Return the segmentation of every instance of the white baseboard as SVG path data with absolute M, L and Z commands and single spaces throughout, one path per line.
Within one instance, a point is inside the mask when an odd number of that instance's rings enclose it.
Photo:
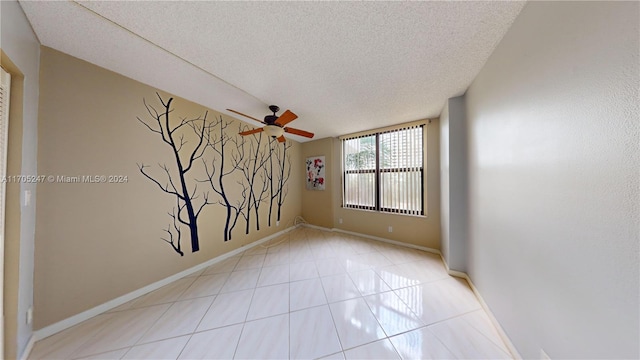
M 521 360 L 522 358 L 518 351 L 511 341 L 485 301 L 480 293 L 467 273 L 450 269 L 444 257 L 441 254 L 442 260 L 449 275 L 466 280 L 483 309 L 489 318 L 492 324 L 496 329 L 501 339 L 507 347 L 510 352 L 512 357 L 515 359 Z
M 36 338 L 35 334 L 32 334 L 22 354 L 19 358 L 21 360 L 27 360 L 35 344 Z
M 452 276 L 455 277 L 462 278 L 468 281 L 470 281 L 467 274 L 466 273 L 454 270 L 447 269 L 447 273 Z
M 448 274 L 455 277 L 462 278 L 468 281 L 470 281 L 468 275 L 464 272 L 450 269 L 450 268 L 443 254 L 441 252 L 440 256 L 443 263 Z
M 301 224 L 305 227 L 321 230 L 326 231 L 332 231 L 332 229 L 315 225 L 307 223 L 305 223 Z
M 500 324 L 476 287 L 467 274 L 464 274 L 466 279 L 470 286 L 472 290 L 478 299 L 482 307 L 492 323 L 497 330 L 499 335 L 507 347 L 514 359 L 518 359 L 519 360 L 523 359 L 522 357 Z
M 300 225 L 295 225 L 249 244 L 214 258 L 151 284 L 85 311 L 38 330 L 33 333 L 30 343 L 43 339 L 80 323 L 93 317 L 117 307 L 150 292 L 158 289 L 174 281 L 204 269 L 212 265 L 270 240 L 288 232 L 298 227 Z M 27 347 L 22 358 L 27 358 L 32 348 Z
M 464 279 L 467 281 L 478 300 L 481 306 L 498 332 L 501 338 L 515 359 L 523 359 L 513 344 L 500 324 L 497 320 L 468 275 L 467 273 L 450 269 L 440 250 L 420 246 L 401 242 L 379 237 L 353 232 L 335 228 L 331 229 L 309 224 L 303 224 L 306 227 L 327 231 L 339 232 L 371 239 L 397 245 L 422 250 L 440 255 L 440 256 L 448 274 L 452 276 Z
M 416 249 L 440 255 L 440 251 L 436 249 L 426 247 L 398 241 L 380 237 L 349 231 L 337 228 L 327 228 L 310 224 L 302 224 L 306 227 L 327 231 L 338 232 L 352 235 L 370 239 L 383 242 L 389 243 L 395 245 L 407 247 Z
M 407 247 L 424 251 L 436 254 L 440 254 L 439 250 L 422 246 L 402 242 L 381 237 L 358 233 L 337 228 L 333 228 L 332 231 L 344 233 L 353 235 L 367 238 L 395 245 Z

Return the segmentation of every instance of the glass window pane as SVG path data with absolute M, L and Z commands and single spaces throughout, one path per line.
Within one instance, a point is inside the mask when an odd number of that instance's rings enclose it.
M 422 157 L 423 153 L 422 138 L 422 127 L 418 127 L 383 133 L 380 134 L 380 169 L 422 167 L 423 162 Z
M 375 173 L 365 173 L 363 174 L 345 174 L 345 205 L 375 207 Z
M 423 155 L 424 151 L 423 136 L 424 130 L 422 126 L 411 127 L 352 139 L 343 140 L 344 188 L 344 205 L 349 207 L 364 207 L 389 212 L 397 212 L 409 214 L 423 214 Z M 378 193 L 380 198 L 375 199 Z
M 344 160 L 345 170 L 374 170 L 376 165 L 376 152 L 375 135 L 346 140 L 344 140 Z
M 383 172 L 381 175 L 381 209 L 391 209 L 403 211 L 421 212 L 422 199 L 421 180 L 421 171 L 408 171 L 406 172 Z

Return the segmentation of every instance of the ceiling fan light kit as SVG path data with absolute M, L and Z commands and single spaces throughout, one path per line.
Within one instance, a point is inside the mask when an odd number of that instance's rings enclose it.
M 264 128 L 264 132 L 270 137 L 274 138 L 278 138 L 284 134 L 284 130 L 283 128 L 276 125 L 266 125 Z
M 288 109 L 282 115 L 278 116 L 275 114 L 281 109 L 275 105 L 270 105 L 269 108 L 273 113 L 273 115 L 268 115 L 264 117 L 264 121 L 258 119 L 235 110 L 229 109 L 226 110 L 259 122 L 265 125 L 264 127 L 240 132 L 239 134 L 243 136 L 254 134 L 264 131 L 269 137 L 277 138 L 279 142 L 285 142 L 284 134 L 285 132 L 309 138 L 313 138 L 314 134 L 306 131 L 284 126 L 288 124 L 299 117 Z

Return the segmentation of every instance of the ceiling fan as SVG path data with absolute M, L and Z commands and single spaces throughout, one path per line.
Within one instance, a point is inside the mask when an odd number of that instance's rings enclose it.
M 273 113 L 273 115 L 268 115 L 264 117 L 264 121 L 231 109 L 225 109 L 227 110 L 259 122 L 266 125 L 263 127 L 241 132 L 239 134 L 244 136 L 258 133 L 264 131 L 269 136 L 273 138 L 277 138 L 279 142 L 285 142 L 284 132 L 309 138 L 313 138 L 314 134 L 313 133 L 298 129 L 284 126 L 297 118 L 298 116 L 289 110 L 287 110 L 279 116 L 275 114 L 280 110 L 278 106 L 274 105 L 270 105 L 269 108 Z

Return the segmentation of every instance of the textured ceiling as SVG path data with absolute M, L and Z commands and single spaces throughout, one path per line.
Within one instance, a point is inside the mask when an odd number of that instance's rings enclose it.
M 222 112 L 228 107 L 261 118 L 269 113 L 267 104 L 276 104 L 300 115 L 292 126 L 317 133 L 316 138 L 340 135 L 419 119 L 437 117 L 447 98 L 463 94 L 522 8 L 525 2 L 168 2 L 161 1 L 51 2 L 19 1 L 42 44 L 77 57 Z

